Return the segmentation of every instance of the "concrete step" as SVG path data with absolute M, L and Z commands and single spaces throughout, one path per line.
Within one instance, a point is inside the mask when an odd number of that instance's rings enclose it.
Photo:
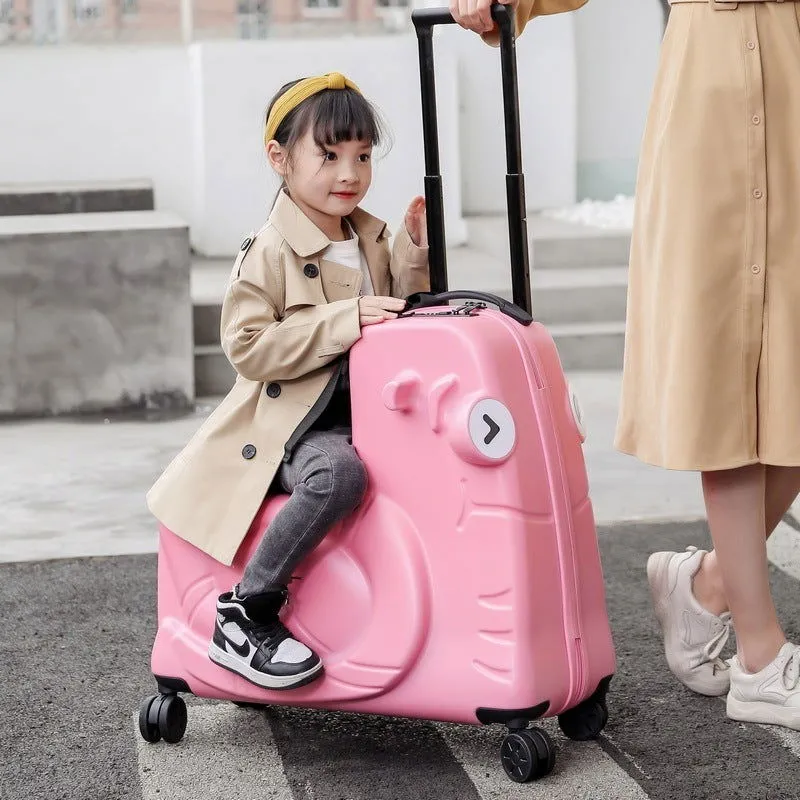
M 627 269 L 623 267 L 567 270 L 542 270 L 532 275 L 532 304 L 535 318 L 544 325 L 574 324 L 588 324 L 598 322 L 620 322 L 625 320 L 627 285 Z M 194 302 L 194 340 L 197 345 L 219 344 L 221 303 L 208 295 L 197 297 Z M 497 284 L 467 280 L 454 284 L 453 288 L 468 287 L 495 294 L 509 301 L 512 297 L 510 286 L 507 281 Z M 490 275 L 490 279 L 497 279 L 496 275 Z
M 528 217 L 529 251 L 532 272 L 543 269 L 564 268 L 612 267 L 627 264 L 630 247 L 630 230 L 608 229 L 554 219 L 540 214 L 535 214 Z M 510 263 L 507 218 L 503 216 L 467 217 L 468 246 L 507 264 Z
M 223 351 L 220 345 L 196 345 L 194 359 L 196 396 L 225 395 L 235 383 L 235 372 Z
M 195 301 L 193 305 L 193 326 L 195 347 L 214 345 L 220 345 L 220 332 L 221 304 L 213 301 Z
M 173 213 L 150 211 L 113 213 L 24 215 L 0 216 L 0 416 L 38 416 L 136 409 L 184 409 L 194 403 L 192 316 L 186 301 L 190 283 L 189 231 L 186 222 Z
M 111 212 L 154 211 L 154 190 L 151 182 L 139 180 L 118 182 L 92 182 L 45 184 L 0 184 L 0 216 L 38 215 Z
M 600 267 L 578 269 L 534 270 L 531 274 L 533 311 L 537 320 L 547 325 L 561 324 L 624 321 L 627 287 L 627 267 Z M 228 262 L 208 264 L 200 262 L 192 272 L 192 294 L 195 308 L 194 317 L 195 344 L 218 344 L 221 302 L 230 269 Z M 505 299 L 511 300 L 511 278 L 507 266 L 497 260 L 473 250 L 459 248 L 449 252 L 448 262 L 449 284 L 452 289 L 470 288 L 498 295 Z
M 548 326 L 548 330 L 553 337 L 565 372 L 608 370 L 620 370 L 622 366 L 625 322 L 606 322 L 593 324 Z M 230 389 L 235 379 L 233 370 L 219 345 L 196 345 L 195 350 L 195 376 L 197 396 L 222 395 Z
M 621 370 L 623 361 L 625 322 L 602 322 L 590 324 L 548 325 L 548 330 L 555 341 L 563 367 L 565 372 L 578 371 Z
M 535 270 L 531 273 L 533 315 L 536 320 L 548 326 L 571 324 L 589 325 L 593 323 L 624 322 L 625 318 L 627 294 L 627 267 L 598 267 L 581 269 Z

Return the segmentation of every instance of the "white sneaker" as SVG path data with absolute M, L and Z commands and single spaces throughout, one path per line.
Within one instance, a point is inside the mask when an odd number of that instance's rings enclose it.
M 776 659 L 758 673 L 746 673 L 736 655 L 729 660 L 731 685 L 727 700 L 727 716 L 734 720 L 784 726 L 796 730 L 800 730 L 800 646 L 787 642 L 780 650 Z
M 659 552 L 650 556 L 647 563 L 647 574 L 655 610 L 664 638 L 664 649 L 668 665 L 673 674 L 688 688 L 697 693 L 710 696 L 721 696 L 728 692 L 730 686 L 729 665 L 719 657 L 728 640 L 731 629 L 730 614 L 714 615 L 699 604 L 692 591 L 692 579 L 699 569 L 706 551 L 689 546 L 686 552 Z

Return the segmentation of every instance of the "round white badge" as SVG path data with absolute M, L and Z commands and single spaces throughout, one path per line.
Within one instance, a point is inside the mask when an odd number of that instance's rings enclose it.
M 469 415 L 469 432 L 472 443 L 481 454 L 491 459 L 504 459 L 510 454 L 514 446 L 516 437 L 514 420 L 508 408 L 502 403 L 494 399 L 485 399 L 476 403 Z

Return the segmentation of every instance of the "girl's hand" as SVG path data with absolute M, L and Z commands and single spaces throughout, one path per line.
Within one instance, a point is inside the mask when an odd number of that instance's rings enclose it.
M 428 247 L 427 228 L 426 205 L 424 197 L 418 196 L 413 199 L 409 206 L 405 216 L 405 223 L 406 229 L 414 244 L 419 247 Z
M 491 17 L 490 7 L 493 1 L 506 5 L 512 5 L 515 9 L 519 0 L 450 0 L 449 9 L 456 22 L 463 27 L 479 34 L 490 32 L 496 25 Z
M 396 318 L 399 312 L 403 311 L 405 307 L 405 300 L 392 297 L 366 295 L 359 298 L 359 311 L 360 325 L 362 326 L 379 323 L 385 320 Z

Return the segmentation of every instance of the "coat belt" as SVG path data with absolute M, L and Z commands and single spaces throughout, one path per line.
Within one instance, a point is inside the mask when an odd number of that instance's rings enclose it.
M 669 0 L 670 5 L 685 3 L 705 3 L 709 5 L 715 10 L 734 10 L 742 3 L 758 3 L 773 2 L 777 3 L 788 2 L 800 2 L 800 0 Z

